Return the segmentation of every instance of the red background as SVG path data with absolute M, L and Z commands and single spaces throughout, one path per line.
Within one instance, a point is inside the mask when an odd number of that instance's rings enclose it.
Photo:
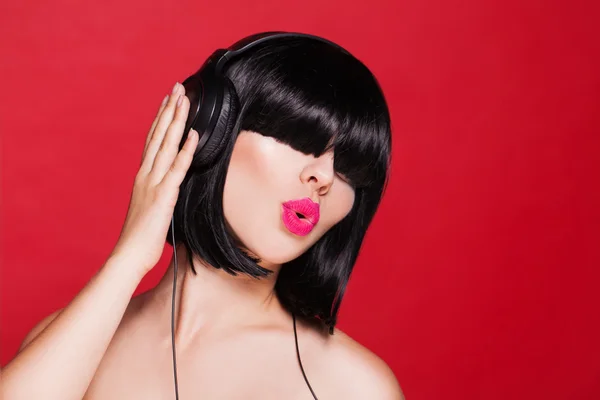
M 178 2 L 122 1 L 82 2 L 5 2 L 0 13 L 2 101 L 2 303 L 1 364 L 11 360 L 22 338 L 42 317 L 67 304 L 105 260 L 116 240 L 124 218 L 145 135 L 160 101 L 174 83 L 192 73 L 212 50 L 260 30 L 287 30 L 314 33 L 339 42 L 365 62 L 377 75 L 389 99 L 394 127 L 394 163 L 390 187 L 368 236 L 342 309 L 340 327 L 382 357 L 393 369 L 408 399 L 600 399 L 600 327 L 598 287 L 600 280 L 600 188 L 600 34 L 597 2 L 563 1 L 368 1 L 368 7 L 341 1 L 257 1 Z M 139 290 L 150 288 L 163 272 L 171 253 L 166 251 L 160 265 L 144 281 Z

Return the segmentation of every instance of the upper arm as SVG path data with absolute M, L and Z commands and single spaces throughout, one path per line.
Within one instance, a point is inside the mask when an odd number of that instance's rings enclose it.
M 19 349 L 21 351 L 38 336 L 43 332 L 46 327 L 59 315 L 62 310 L 61 308 L 43 319 L 27 334 L 22 343 Z

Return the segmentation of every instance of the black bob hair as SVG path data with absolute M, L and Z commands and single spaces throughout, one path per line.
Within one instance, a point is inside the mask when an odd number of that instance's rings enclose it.
M 174 212 L 176 242 L 184 244 L 193 272 L 192 253 L 209 264 L 234 275 L 241 273 L 258 278 L 266 276 L 272 272 L 257 265 L 258 260 L 243 251 L 227 228 L 222 207 L 224 183 L 235 139 L 241 130 L 249 130 L 278 140 L 305 154 L 319 156 L 330 149 L 334 150 L 334 169 L 346 177 L 355 190 L 355 198 L 352 210 L 302 255 L 282 266 L 274 288 L 279 300 L 288 311 L 307 320 L 320 322 L 319 326 L 328 327 L 331 335 L 336 324 L 339 307 L 366 232 L 379 204 L 387 183 L 391 156 L 391 132 L 389 111 L 382 91 L 375 77 L 362 62 L 328 44 L 310 38 L 284 37 L 264 42 L 229 62 L 224 73 L 233 83 L 239 98 L 240 111 L 232 135 L 223 153 L 213 165 L 202 171 L 189 171 L 183 181 Z M 166 240 L 173 245 L 170 228 Z

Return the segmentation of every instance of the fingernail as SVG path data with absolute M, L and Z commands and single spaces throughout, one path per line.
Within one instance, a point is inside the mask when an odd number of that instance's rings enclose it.
M 172 90 L 172 93 L 175 94 L 177 92 L 179 84 L 180 83 L 176 82 Z
M 176 104 L 177 104 L 177 107 L 180 107 L 182 103 L 183 99 L 183 95 L 179 95 L 179 97 Z
M 164 106 L 167 102 L 169 98 L 169 95 L 166 95 L 161 104 L 161 106 Z

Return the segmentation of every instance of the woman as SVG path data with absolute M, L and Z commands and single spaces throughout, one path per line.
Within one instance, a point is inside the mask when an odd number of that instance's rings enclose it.
M 367 228 L 379 204 L 388 175 L 391 145 L 389 113 L 382 92 L 369 70 L 353 56 L 331 44 L 308 37 L 278 37 L 264 42 L 230 61 L 223 73 L 232 83 L 240 103 L 230 134 L 213 161 L 199 169 L 198 132 L 185 133 L 191 105 L 183 85 L 177 83 L 162 103 L 148 134 L 140 167 L 134 183 L 130 206 L 119 240 L 105 264 L 68 306 L 43 320 L 26 336 L 20 351 L 3 372 L 4 399 L 173 399 L 172 344 L 176 347 L 178 388 L 181 399 L 399 399 L 404 398 L 394 376 L 382 360 L 335 328 L 339 305 Z M 176 252 L 163 279 L 152 289 L 131 299 L 140 279 L 159 262 L 166 237 Z M 174 299 L 174 339 L 168 325 L 171 315 L 171 277 L 175 275 L 178 289 Z

